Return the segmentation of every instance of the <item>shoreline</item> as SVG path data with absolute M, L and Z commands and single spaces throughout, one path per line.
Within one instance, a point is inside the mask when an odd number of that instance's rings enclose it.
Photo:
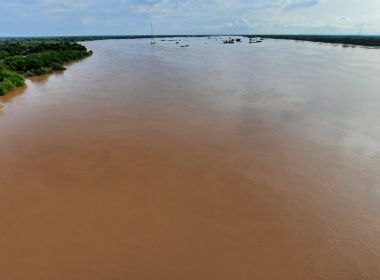
M 248 38 L 257 37 L 272 39 L 278 39 L 315 42 L 348 45 L 374 47 L 380 47 L 380 35 L 310 35 L 300 34 L 296 35 L 284 34 L 214 34 L 201 34 L 183 35 L 185 34 L 168 35 L 162 34 L 153 36 L 160 39 L 165 38 L 197 38 L 218 37 L 239 36 Z M 5 41 L 27 41 L 31 42 L 36 41 L 58 41 L 81 42 L 100 40 L 138 39 L 150 39 L 151 35 L 85 35 L 83 36 L 70 36 L 24 37 L 0 37 L 0 42 Z
M 320 43 L 336 44 L 344 46 L 357 46 L 379 48 L 380 46 L 380 36 L 365 36 L 343 35 L 249 35 L 248 38 L 256 37 L 260 37 L 266 39 L 292 40 L 297 41 L 302 41 Z
M 66 70 L 65 65 L 84 59 L 92 55 L 94 53 L 81 44 L 75 42 L 51 40 L 42 40 L 32 41 L 26 40 L 0 40 L 0 96 L 4 96 L 14 89 L 19 87 L 25 85 L 25 79 L 44 75 Z

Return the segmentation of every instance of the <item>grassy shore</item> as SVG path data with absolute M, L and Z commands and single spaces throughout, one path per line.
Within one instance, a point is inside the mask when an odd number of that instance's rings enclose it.
M 317 42 L 337 44 L 348 45 L 353 45 L 373 47 L 380 47 L 380 36 L 360 36 L 338 35 L 250 35 L 246 37 L 256 37 L 258 36 L 263 38 L 280 39 L 292 40 Z
M 57 71 L 65 70 L 64 64 L 68 62 L 78 60 L 90 56 L 93 52 L 87 50 L 84 46 L 72 41 L 53 39 L 30 39 L 25 38 L 21 39 L 4 39 L 0 40 L 0 96 L 4 95 L 14 88 L 25 84 L 25 77 L 42 75 Z

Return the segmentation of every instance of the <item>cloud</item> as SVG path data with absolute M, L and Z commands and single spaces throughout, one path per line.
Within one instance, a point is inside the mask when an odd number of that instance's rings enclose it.
M 334 19 L 337 21 L 349 21 L 352 20 L 348 17 L 345 17 L 339 16 Z
M 89 26 L 95 23 L 96 21 L 97 20 L 93 17 L 86 17 L 88 16 L 82 18 L 82 24 L 85 26 Z
M 41 0 L 40 3 L 41 9 L 45 10 L 47 12 L 46 13 L 55 15 L 56 14 L 72 13 L 79 12 L 85 9 L 91 2 L 92 1 L 86 0 L 67 0 L 63 1 L 55 0 Z
M 320 2 L 320 0 L 285 0 L 284 3 L 284 10 L 288 10 L 288 11 L 307 8 L 313 7 L 319 4 Z
M 166 34 L 178 34 L 233 33 L 323 33 L 329 30 L 333 33 L 346 32 L 356 33 L 360 25 L 365 21 L 365 32 L 380 34 L 380 7 L 379 0 L 366 0 L 365 6 L 357 0 L 8 0 L 0 0 L 0 26 L 7 26 L 2 32 L 9 34 L 42 35 L 88 34 L 148 34 L 150 30 L 150 22 L 153 22 L 157 33 Z

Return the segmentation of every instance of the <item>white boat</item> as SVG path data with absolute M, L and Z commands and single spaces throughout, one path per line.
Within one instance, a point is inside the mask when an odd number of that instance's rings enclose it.
M 250 38 L 249 41 L 250 44 L 254 43 L 258 43 L 262 42 L 262 39 L 259 37 L 253 37 L 255 38 Z

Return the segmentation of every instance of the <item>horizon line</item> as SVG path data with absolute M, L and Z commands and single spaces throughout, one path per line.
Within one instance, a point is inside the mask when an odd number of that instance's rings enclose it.
M 284 33 L 278 34 L 280 33 L 212 33 L 208 34 L 156 34 L 152 37 L 198 37 L 217 36 L 341 36 L 364 37 L 376 37 L 380 36 L 380 34 L 336 34 L 316 33 L 310 34 L 300 33 L 294 34 L 296 33 Z M 83 35 L 24 35 L 0 36 L 0 38 L 49 38 L 72 37 L 133 37 L 139 37 L 143 38 L 147 37 L 151 37 L 153 36 L 149 34 L 137 34 L 139 35 L 133 34 L 89 34 Z

